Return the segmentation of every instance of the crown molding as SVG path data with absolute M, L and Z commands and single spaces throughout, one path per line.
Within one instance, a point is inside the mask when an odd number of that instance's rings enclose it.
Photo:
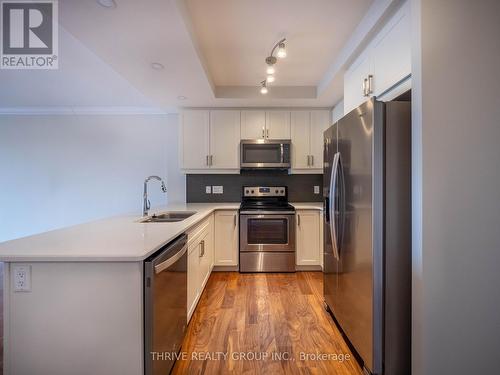
M 0 115 L 164 115 L 176 113 L 178 112 L 166 110 L 160 108 L 148 107 L 113 106 L 112 107 L 106 106 L 59 106 L 42 106 L 40 107 L 0 107 Z

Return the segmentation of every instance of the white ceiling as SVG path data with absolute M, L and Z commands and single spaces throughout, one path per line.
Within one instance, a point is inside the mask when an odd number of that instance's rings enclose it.
M 195 34 L 215 86 L 255 86 L 265 78 L 265 58 L 269 55 L 273 45 L 283 37 L 287 38 L 287 58 L 278 61 L 275 85 L 284 86 L 317 86 L 323 76 L 370 6 L 372 0 L 254 0 L 250 1 L 234 0 L 186 0 L 188 11 L 191 18 Z
M 133 0 L 115 0 L 118 7 L 111 9 L 103 8 L 94 0 L 59 0 L 60 46 L 60 71 L 56 73 L 44 71 L 0 71 L 2 105 L 22 106 L 45 105 L 61 106 L 65 105 L 100 106 L 105 105 L 158 106 L 169 111 L 176 111 L 179 107 L 277 106 L 303 106 L 330 107 L 342 98 L 342 79 L 337 75 L 331 78 L 327 74 L 358 25 L 374 3 L 390 3 L 395 0 Z M 288 58 L 278 62 L 276 83 L 267 95 L 260 95 L 257 85 L 264 77 L 264 60 L 273 44 L 282 36 L 287 38 Z M 26 81 L 13 97 L 9 91 L 20 80 Z M 159 62 L 166 67 L 162 70 L 152 70 L 151 62 Z M 35 93 L 31 94 L 23 88 L 29 87 L 31 81 L 36 85 Z M 188 100 L 180 100 L 178 96 L 186 96 Z
M 62 57 L 58 70 L 0 70 L 0 101 L 2 109 L 22 106 L 27 107 L 44 107 L 48 106 L 67 107 L 127 107 L 131 106 L 140 107 L 152 107 L 154 103 L 106 64 L 80 42 L 62 28 L 59 29 L 59 52 Z

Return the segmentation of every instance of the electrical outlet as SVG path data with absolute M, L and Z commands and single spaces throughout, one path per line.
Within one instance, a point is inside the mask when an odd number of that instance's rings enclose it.
M 31 266 L 26 265 L 13 266 L 14 288 L 14 292 L 31 292 Z
M 212 187 L 210 186 L 205 186 L 205 190 L 206 194 L 211 194 L 212 192 Z
M 315 185 L 314 188 L 314 194 L 320 194 L 320 186 Z
M 223 194 L 223 186 L 212 186 L 213 195 L 214 194 Z

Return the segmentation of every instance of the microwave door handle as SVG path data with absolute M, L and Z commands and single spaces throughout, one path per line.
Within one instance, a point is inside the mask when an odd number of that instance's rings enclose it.
M 337 178 L 337 172 L 340 154 L 336 153 L 333 160 L 332 167 L 330 182 L 329 197 L 329 203 L 330 225 L 330 231 L 332 244 L 334 255 L 338 260 L 339 257 L 337 245 L 338 241 L 337 240 L 336 225 L 335 208 L 336 210 L 335 203 L 336 186 Z

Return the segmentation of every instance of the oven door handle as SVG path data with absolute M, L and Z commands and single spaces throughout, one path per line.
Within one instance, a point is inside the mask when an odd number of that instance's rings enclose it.
M 245 215 L 252 215 L 256 216 L 267 215 L 277 216 L 290 215 L 295 215 L 295 211 L 255 211 L 257 210 L 251 211 L 252 210 L 247 211 L 243 210 L 244 211 L 240 211 L 240 214 Z

